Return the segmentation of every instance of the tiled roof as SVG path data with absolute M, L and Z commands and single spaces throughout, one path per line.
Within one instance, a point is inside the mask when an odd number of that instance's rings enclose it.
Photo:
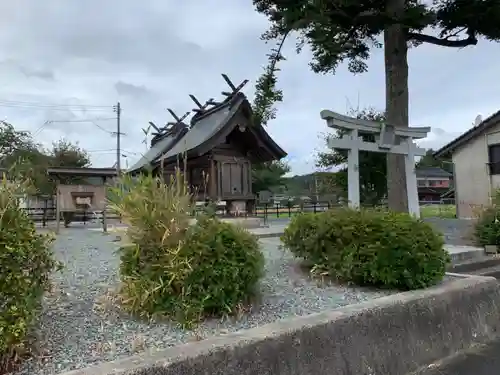
M 421 167 L 423 168 L 418 168 L 416 169 L 416 173 L 417 177 L 452 177 L 452 174 L 439 167 Z

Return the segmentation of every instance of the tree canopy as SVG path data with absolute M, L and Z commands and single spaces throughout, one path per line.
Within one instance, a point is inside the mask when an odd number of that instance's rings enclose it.
M 340 63 L 347 62 L 349 70 L 354 73 L 365 72 L 371 49 L 384 46 L 377 38 L 390 26 L 394 25 L 401 28 L 403 38 L 413 45 L 428 43 L 446 47 L 464 47 L 477 44 L 480 37 L 496 41 L 500 40 L 500 3 L 496 0 L 435 0 L 431 2 L 418 0 L 379 0 L 375 1 L 357 0 L 335 0 L 331 1 L 317 0 L 252 0 L 257 11 L 267 16 L 271 22 L 271 27 L 264 37 L 268 39 L 273 39 L 294 31 L 299 33 L 298 51 L 307 43 L 311 48 L 313 55 L 311 66 L 313 71 L 322 73 L 335 72 Z
M 53 143 L 52 148 L 47 150 L 33 140 L 30 132 L 16 130 L 13 125 L 4 121 L 0 123 L 0 167 L 9 169 L 14 168 L 15 172 L 31 179 L 37 194 L 53 194 L 54 188 L 54 182 L 49 179 L 47 175 L 47 168 L 56 166 L 73 167 L 86 167 L 90 166 L 90 159 L 87 152 L 75 144 L 63 139 Z
M 428 149 L 425 155 L 421 157 L 419 161 L 415 164 L 417 168 L 428 167 L 438 167 L 450 173 L 453 173 L 453 166 L 451 158 L 445 159 L 440 158 L 440 159 L 435 158 L 433 154 L 436 151 L 432 149 Z
M 257 11 L 267 16 L 271 23 L 270 29 L 262 37 L 267 40 L 277 39 L 279 48 L 272 54 L 277 62 L 283 58 L 278 51 L 289 34 L 297 37 L 297 49 L 299 53 L 306 44 L 312 52 L 311 70 L 318 73 L 334 73 L 340 64 L 347 63 L 349 70 L 353 73 L 361 73 L 367 71 L 367 63 L 373 48 L 384 47 L 386 86 L 386 121 L 392 125 L 408 127 L 408 48 L 425 43 L 446 47 L 463 47 L 476 45 L 480 39 L 500 41 L 500 2 L 496 0 L 390 0 L 252 0 Z M 407 211 L 406 187 L 403 158 L 399 155 L 387 155 L 387 164 L 388 203 L 391 208 L 400 211 Z M 273 98 L 271 89 L 275 89 L 276 78 L 268 77 L 268 97 Z
M 274 162 L 269 162 L 258 164 L 253 165 L 252 172 L 252 189 L 254 193 L 258 193 L 259 191 L 268 190 L 272 191 L 279 188 L 284 185 L 285 180 L 284 175 L 290 171 L 289 167 L 285 162 L 281 161 L 272 161 Z

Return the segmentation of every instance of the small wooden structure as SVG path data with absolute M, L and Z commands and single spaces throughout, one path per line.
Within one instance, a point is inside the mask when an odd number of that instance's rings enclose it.
M 392 125 L 349 117 L 324 109 L 320 114 L 321 118 L 326 121 L 329 127 L 347 131 L 347 135 L 342 138 L 333 138 L 328 142 L 331 148 L 348 150 L 348 194 L 349 206 L 358 208 L 360 204 L 359 171 L 358 167 L 359 161 L 359 151 L 382 152 L 386 153 L 401 154 L 405 156 L 405 163 L 406 183 L 408 198 L 408 206 L 410 214 L 420 217 L 420 209 L 417 188 L 417 180 L 415 168 L 415 156 L 425 156 L 426 150 L 417 146 L 412 140 L 425 138 L 430 131 L 430 127 L 396 127 Z M 374 133 L 376 142 L 366 142 L 360 137 L 360 133 Z
M 106 211 L 106 181 L 118 176 L 115 168 L 76 168 L 54 167 L 47 170 L 47 174 L 57 180 L 56 195 L 56 233 L 59 233 L 60 227 L 61 213 L 67 212 L 72 213 L 102 212 L 102 217 L 103 231 L 107 232 Z M 60 181 L 68 178 L 75 177 L 83 179 L 81 184 L 64 184 Z
M 226 98 L 218 103 L 211 98 L 202 105 L 194 96 L 189 95 L 198 108 L 193 109 L 194 114 L 188 126 L 184 121 L 189 112 L 180 118 L 169 110 L 175 121 L 167 124 L 162 129 L 151 123 L 150 124 L 156 131 L 149 150 L 128 172 L 135 174 L 148 169 L 162 174 L 168 179 L 175 171 L 176 166 L 183 168 L 186 161 L 186 170 L 182 171 L 187 178 L 188 183 L 196 189 L 198 201 L 210 200 L 223 203 L 228 214 L 235 215 L 253 211 L 256 198 L 252 189 L 252 179 L 251 168 L 252 164 L 282 159 L 287 154 L 271 138 L 261 124 L 254 123 L 251 105 L 244 94 L 239 92 L 248 80 L 236 86 L 223 74 L 224 79 L 230 88 L 229 92 L 221 92 Z

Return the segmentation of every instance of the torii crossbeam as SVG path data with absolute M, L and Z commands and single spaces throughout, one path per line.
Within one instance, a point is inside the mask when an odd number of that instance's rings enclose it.
M 400 154 L 405 155 L 405 166 L 408 206 L 410 214 L 420 217 L 420 213 L 415 166 L 415 156 L 421 156 L 425 155 L 426 150 L 417 146 L 413 140 L 425 138 L 430 131 L 430 127 L 412 127 L 404 128 L 382 123 L 350 117 L 327 110 L 323 110 L 320 114 L 321 118 L 326 121 L 328 127 L 342 130 L 348 133 L 342 138 L 333 138 L 329 140 L 329 148 L 348 150 L 348 198 L 350 207 L 358 208 L 360 204 L 359 169 L 359 151 L 381 152 L 385 153 Z M 375 135 L 376 142 L 365 142 L 358 133 L 371 133 Z

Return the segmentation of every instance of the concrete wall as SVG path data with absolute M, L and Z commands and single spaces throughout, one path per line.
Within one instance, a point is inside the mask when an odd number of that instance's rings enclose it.
M 490 178 L 488 164 L 488 144 L 500 143 L 500 124 L 490 129 L 487 133 L 480 135 L 459 148 L 453 153 L 452 158 L 455 170 L 455 184 L 456 194 L 455 198 L 457 206 L 457 216 L 460 218 L 474 218 L 477 210 L 490 204 L 491 188 L 492 183 L 496 186 L 500 186 L 500 176 L 493 176 L 492 181 Z
M 457 279 L 433 288 L 415 292 L 402 293 L 339 309 L 281 321 L 257 328 L 178 346 L 162 351 L 143 354 L 81 370 L 71 371 L 63 375 L 200 375 L 204 374 L 231 375 L 357 375 L 378 374 L 403 375 L 478 343 L 485 343 L 498 337 L 500 333 L 500 291 L 498 282 L 494 278 L 472 277 Z

